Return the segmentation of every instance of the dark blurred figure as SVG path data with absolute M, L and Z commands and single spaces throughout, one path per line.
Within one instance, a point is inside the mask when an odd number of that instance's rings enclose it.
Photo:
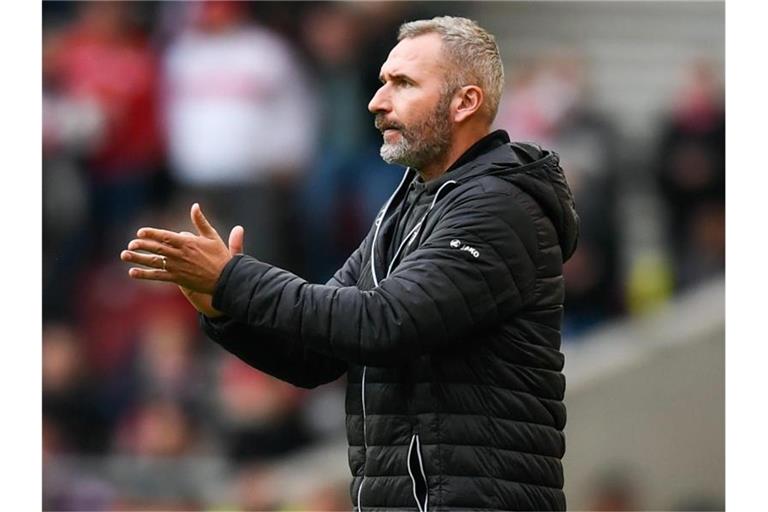
M 379 86 L 379 67 L 394 44 L 397 26 L 412 9 L 404 2 L 329 2 L 312 4 L 300 22 L 301 39 L 312 66 L 313 80 L 318 89 L 321 127 L 315 155 L 308 175 L 302 186 L 302 210 L 308 248 L 306 266 L 308 279 L 324 283 L 359 244 L 376 212 L 387 199 L 402 177 L 402 168 L 385 163 L 380 157 L 381 133 L 374 128 L 373 117 L 365 107 Z
M 156 61 L 145 35 L 134 22 L 133 4 L 117 2 L 84 2 L 77 5 L 75 21 L 57 33 L 47 35 L 44 43 L 43 80 L 44 243 L 46 252 L 56 254 L 47 258 L 44 300 L 47 313 L 65 315 L 71 312 L 67 303 L 74 277 L 88 258 L 114 254 L 112 228 L 124 224 L 152 200 L 162 162 L 162 147 L 157 116 Z
M 550 147 L 559 153 L 562 165 L 574 195 L 581 220 L 578 249 L 564 267 L 566 294 L 564 338 L 578 336 L 593 326 L 622 312 L 617 204 L 618 133 L 608 117 L 594 106 L 591 100 L 587 64 L 583 56 L 572 51 L 560 50 L 544 57 L 532 60 L 511 71 L 507 93 L 502 101 L 496 123 L 501 128 L 507 129 L 512 140 L 527 141 Z
M 350 510 L 353 506 L 351 502 L 347 483 L 336 483 L 330 482 L 316 487 L 302 502 L 304 506 L 298 508 L 305 510 L 340 511 Z
M 300 253 L 293 245 L 296 241 L 295 196 L 296 182 L 306 170 L 315 142 L 315 104 L 297 56 L 287 42 L 264 26 L 253 23 L 248 16 L 247 4 L 227 1 L 204 1 L 168 6 L 184 9 L 187 25 L 170 44 L 164 58 L 164 100 L 166 107 L 166 126 L 172 175 L 181 190 L 177 207 L 186 212 L 195 200 L 212 213 L 211 220 L 218 229 L 228 232 L 236 223 L 246 227 L 245 253 L 295 269 Z
M 235 477 L 233 495 L 237 502 L 237 511 L 251 511 L 284 510 L 284 504 L 282 500 L 282 493 L 278 491 L 277 481 L 277 475 L 266 467 L 254 462 L 241 466 Z
M 228 458 L 238 464 L 268 460 L 291 452 L 308 444 L 311 440 L 310 430 L 304 425 L 301 409 L 306 392 L 265 374 L 255 371 L 237 358 L 227 354 L 222 357 L 218 375 L 216 404 L 218 404 L 221 421 L 222 436 L 226 445 Z
M 142 398 L 158 397 L 189 405 L 191 407 L 202 407 L 207 405 L 208 396 L 202 357 L 199 345 L 200 340 L 188 315 L 163 309 L 157 313 L 151 312 L 139 327 L 138 337 L 139 343 L 135 361 L 134 377 L 137 381 L 137 387 Z
M 302 39 L 312 63 L 313 81 L 317 84 L 319 100 L 321 129 L 315 158 L 302 188 L 302 208 L 308 246 L 313 249 L 307 253 L 307 277 L 320 282 L 328 279 L 348 252 L 348 248 L 359 243 L 361 209 L 354 185 L 357 178 L 355 162 L 365 144 L 366 130 L 371 121 L 367 111 L 362 107 L 366 102 L 360 69 L 361 47 L 364 35 L 357 8 L 352 4 L 316 3 L 301 20 Z
M 668 214 L 667 239 L 672 254 L 677 289 L 681 290 L 706 277 L 724 272 L 725 249 L 725 111 L 722 88 L 713 64 L 703 59 L 693 63 L 687 71 L 684 83 L 676 98 L 672 111 L 664 121 L 656 161 L 657 182 Z
M 113 510 L 112 505 L 118 492 L 108 481 L 101 477 L 79 473 L 76 468 L 72 468 L 62 461 L 53 458 L 45 460 L 42 469 L 42 495 L 43 511 L 78 511 Z M 45 418 L 43 424 L 45 433 L 46 425 Z
M 162 399 L 144 401 L 122 419 L 121 424 L 116 431 L 116 452 L 138 457 L 159 458 L 180 457 L 193 452 L 195 444 L 195 433 L 191 421 L 191 416 L 177 402 Z
M 91 372 L 83 355 L 80 335 L 72 326 L 65 324 L 49 324 L 44 327 L 42 351 L 42 396 L 43 510 L 104 510 L 113 499 L 114 491 L 109 483 L 97 477 L 82 474 L 61 463 L 67 456 L 92 455 L 104 452 L 108 444 L 109 425 L 100 407 L 99 387 Z
M 75 291 L 78 297 L 76 315 L 83 337 L 83 354 L 97 380 L 102 409 L 111 426 L 141 399 L 155 396 L 190 402 L 205 398 L 199 389 L 205 385 L 197 376 L 199 362 L 193 358 L 194 343 L 198 338 L 195 332 L 197 323 L 195 314 L 181 294 L 173 288 L 136 283 L 125 275 L 125 267 L 118 261 L 102 264 L 94 264 L 83 274 Z
M 81 336 L 70 326 L 65 324 L 48 324 L 43 329 L 42 362 L 43 412 L 44 426 L 44 449 L 48 448 L 51 454 L 67 453 L 72 454 L 93 454 L 103 452 L 106 447 L 108 433 L 108 424 L 99 403 L 98 386 L 84 356 Z
M 115 453 L 126 456 L 125 463 L 120 471 L 116 471 L 114 476 L 120 483 L 121 494 L 112 506 L 112 510 L 202 510 L 204 501 L 200 484 L 196 477 L 194 461 L 188 459 L 200 453 L 199 432 L 193 414 L 176 401 L 164 399 L 150 399 L 142 402 L 123 417 L 115 433 L 114 446 Z
M 596 480 L 589 499 L 587 510 L 597 511 L 625 511 L 642 510 L 636 482 L 626 468 L 620 467 L 609 467 Z

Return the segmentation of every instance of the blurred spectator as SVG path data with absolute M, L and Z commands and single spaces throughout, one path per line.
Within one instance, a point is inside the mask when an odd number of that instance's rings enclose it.
M 114 510 L 113 506 L 115 498 L 118 492 L 112 485 L 103 478 L 90 475 L 85 475 L 74 471 L 65 464 L 60 463 L 52 465 L 43 465 L 43 510 L 50 511 L 77 511 Z
M 302 204 L 307 243 L 312 250 L 307 253 L 307 277 L 314 282 L 325 282 L 338 269 L 349 254 L 356 249 L 375 215 L 400 181 L 403 169 L 383 162 L 378 152 L 382 142 L 380 132 L 374 128 L 373 117 L 367 110 L 368 103 L 379 86 L 379 68 L 393 45 L 399 24 L 414 8 L 404 2 L 377 2 L 349 3 L 314 3 L 301 21 L 301 37 L 313 65 L 314 82 L 318 84 L 322 128 L 315 159 L 303 187 Z M 365 24 L 368 19 L 377 19 L 375 24 Z
M 201 451 L 200 434 L 192 414 L 179 403 L 164 399 L 150 399 L 142 402 L 123 416 L 115 432 L 114 449 L 116 453 L 130 456 L 129 462 L 118 477 L 121 482 L 122 493 L 113 505 L 113 510 L 201 510 L 204 492 L 196 478 L 194 465 L 189 458 Z
M 283 510 L 283 499 L 277 488 L 276 481 L 277 475 L 265 467 L 256 463 L 251 463 L 241 467 L 235 478 L 235 490 L 233 494 L 237 500 L 237 510 L 249 511 Z
M 190 318 L 191 315 L 171 315 L 167 309 L 157 313 L 151 312 L 139 327 L 139 343 L 135 374 L 141 396 L 163 398 L 190 405 L 203 405 L 205 394 L 205 381 L 200 359 L 196 357 L 198 354 L 197 345 L 200 339 Z
M 197 315 L 177 290 L 171 287 L 132 282 L 127 276 L 125 266 L 117 261 L 106 264 L 95 265 L 83 274 L 76 290 L 78 296 L 76 317 L 82 329 L 84 358 L 92 369 L 99 383 L 99 395 L 104 413 L 111 425 L 141 398 L 143 393 L 159 387 L 168 395 L 180 394 L 182 399 L 199 389 L 191 384 L 195 375 L 192 362 L 184 362 L 185 355 L 174 354 L 180 361 L 151 361 L 155 356 L 149 352 L 161 348 L 145 346 L 163 343 L 171 346 L 168 352 L 189 350 L 183 346 L 196 338 Z M 163 326 L 173 325 L 174 334 L 162 330 Z M 191 389 L 185 389 L 182 381 L 190 385 Z M 180 374 L 172 374 L 179 370 L 185 370 Z M 181 368 L 173 368 L 177 362 Z M 164 340 L 161 336 L 173 337 Z
M 587 67 L 584 57 L 572 51 L 561 50 L 513 69 L 507 91 L 502 101 L 496 123 L 499 128 L 507 129 L 512 140 L 531 141 L 557 151 L 574 196 L 581 220 L 579 245 L 574 255 L 564 266 L 566 297 L 564 338 L 577 336 L 596 324 L 612 317 L 621 311 L 617 203 L 618 136 L 615 127 L 605 114 L 595 108 L 591 102 Z
M 674 263 L 677 288 L 682 289 L 703 278 L 723 271 L 725 252 L 725 111 L 722 88 L 713 64 L 705 60 L 694 61 L 687 70 L 683 85 L 676 98 L 671 112 L 664 122 L 656 160 L 656 170 L 659 189 L 669 217 L 667 237 Z
M 552 82 L 542 77 L 544 64 L 539 59 L 528 59 L 520 62 L 514 68 L 505 71 L 507 75 L 507 83 L 505 91 L 496 120 L 496 125 L 506 130 L 513 141 L 534 141 L 543 146 L 550 146 L 556 130 L 557 117 L 562 114 L 563 109 L 557 95 L 550 96 Z M 573 94 L 567 94 L 571 99 Z
M 640 501 L 640 494 L 635 475 L 627 468 L 622 466 L 614 467 L 609 464 L 596 479 L 588 503 L 587 510 L 600 511 L 624 511 L 643 510 Z
M 132 4 L 116 2 L 85 2 L 78 5 L 76 21 L 56 37 L 49 39 L 44 56 L 45 84 L 48 90 L 51 108 L 44 112 L 44 141 L 45 147 L 79 151 L 85 162 L 91 209 L 93 247 L 99 247 L 100 236 L 111 227 L 123 223 L 146 204 L 150 198 L 153 174 L 158 171 L 162 155 L 162 148 L 157 118 L 155 57 L 146 37 L 132 22 Z
M 192 11 L 190 24 L 170 45 L 164 59 L 164 94 L 166 105 L 166 126 L 173 177 L 182 190 L 181 199 L 187 210 L 193 201 L 199 201 L 210 214 L 213 224 L 226 234 L 238 222 L 246 228 L 246 252 L 278 264 L 291 263 L 296 256 L 286 247 L 297 238 L 285 224 L 294 222 L 293 183 L 305 170 L 315 146 L 315 104 L 294 51 L 285 41 L 264 27 L 249 21 L 245 4 L 226 1 L 203 1 L 183 5 Z
M 347 482 L 339 483 L 330 482 L 325 485 L 320 486 L 312 492 L 306 499 L 302 500 L 304 507 L 295 507 L 301 510 L 348 510 L 353 507 L 349 497 L 349 485 Z
M 222 427 L 225 443 L 228 447 L 228 455 L 230 459 L 239 463 L 263 460 L 290 452 L 305 445 L 311 440 L 309 433 L 302 420 L 301 407 L 305 392 L 265 374 L 254 370 L 233 356 L 227 354 L 222 357 L 217 388 L 217 399 L 223 423 Z
M 67 318 L 71 313 L 68 301 L 74 280 L 88 257 L 112 256 L 119 246 L 112 244 L 108 235 L 114 227 L 124 224 L 149 203 L 153 196 L 162 160 L 162 145 L 157 119 L 155 58 L 144 33 L 133 24 L 134 4 L 115 2 L 86 2 L 77 5 L 75 22 L 45 37 L 43 59 L 43 147 L 45 183 L 44 192 L 44 244 L 58 247 L 57 258 L 48 258 L 44 286 L 44 305 L 48 313 Z
M 43 330 L 42 386 L 43 390 L 44 452 L 51 454 L 66 453 L 96 453 L 105 451 L 108 432 L 108 425 L 104 414 L 100 409 L 98 391 L 99 387 L 94 380 L 83 354 L 81 339 L 73 328 L 64 324 L 48 324 Z
M 95 266 L 84 275 L 78 290 L 80 296 L 78 316 L 84 331 L 86 355 L 101 379 L 131 363 L 131 359 L 138 347 L 139 336 L 149 317 L 162 317 L 186 319 L 186 333 L 192 333 L 196 323 L 196 313 L 176 289 L 144 283 L 133 283 L 126 275 L 126 268 L 119 261 Z
M 125 453 L 141 457 L 180 457 L 193 452 L 195 447 L 195 430 L 191 423 L 191 417 L 178 403 L 170 400 L 159 399 L 145 401 L 123 418 L 117 431 L 115 441 L 118 452 Z
M 362 86 L 359 66 L 360 52 L 364 34 L 356 9 L 353 4 L 319 3 L 313 6 L 301 21 L 302 38 L 313 65 L 313 80 L 318 86 L 321 129 L 317 147 L 317 153 L 306 179 L 302 185 L 302 212 L 308 246 L 313 248 L 307 255 L 307 277 L 322 283 L 329 278 L 348 254 L 347 249 L 360 243 L 358 236 L 363 227 L 356 224 L 360 216 L 358 201 L 354 184 L 357 170 L 354 164 L 364 143 L 367 125 L 372 121 L 365 107 L 367 100 Z

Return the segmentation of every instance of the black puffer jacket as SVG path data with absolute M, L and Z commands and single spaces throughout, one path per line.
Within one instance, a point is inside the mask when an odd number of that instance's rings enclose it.
M 364 510 L 565 510 L 562 461 L 565 425 L 563 355 L 559 350 L 564 291 L 562 264 L 575 250 L 579 220 L 556 154 L 531 145 L 506 143 L 452 170 L 433 198 L 432 206 L 413 235 L 405 238 L 393 265 L 384 259 L 396 222 L 394 213 L 415 173 L 407 171 L 399 188 L 381 211 L 368 236 L 327 285 L 314 285 L 288 272 L 245 255 L 236 257 L 226 266 L 218 282 L 213 304 L 228 315 L 223 320 L 201 321 L 208 335 L 252 366 L 298 386 L 313 387 L 347 374 L 347 429 L 353 505 Z

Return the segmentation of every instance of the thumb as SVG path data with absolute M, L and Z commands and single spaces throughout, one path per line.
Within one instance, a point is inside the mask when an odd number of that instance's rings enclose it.
M 218 238 L 218 234 L 205 217 L 198 203 L 194 203 L 191 208 L 190 214 L 192 222 L 200 235 L 207 238 Z
M 238 225 L 233 228 L 230 233 L 229 238 L 229 246 L 230 254 L 234 255 L 243 253 L 244 239 L 244 228 Z

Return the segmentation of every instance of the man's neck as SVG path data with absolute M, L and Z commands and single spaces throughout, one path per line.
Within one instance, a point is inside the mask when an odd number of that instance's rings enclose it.
M 450 167 L 455 162 L 471 147 L 478 141 L 490 133 L 490 127 L 484 127 L 484 128 L 456 134 L 448 152 L 443 157 L 424 166 L 423 169 L 419 169 L 418 172 L 423 182 L 427 182 L 437 178 L 445 173 Z

